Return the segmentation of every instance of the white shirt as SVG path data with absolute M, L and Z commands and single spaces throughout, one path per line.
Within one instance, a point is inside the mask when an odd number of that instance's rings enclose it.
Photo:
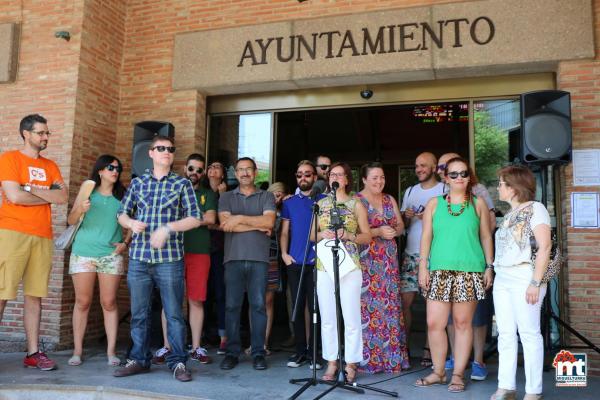
M 530 225 L 532 231 L 537 225 L 544 224 L 550 226 L 550 217 L 547 210 L 542 203 L 533 201 L 531 206 L 528 204 L 506 214 L 499 226 L 495 236 L 496 242 L 496 250 L 494 264 L 495 267 L 509 267 L 524 264 L 531 264 L 531 249 L 529 232 L 526 226 L 528 213 L 531 213 Z
M 440 182 L 429 189 L 423 189 L 420 184 L 415 185 L 405 191 L 404 197 L 402 203 L 401 211 L 405 211 L 410 208 L 416 211 L 422 206 L 423 210 L 430 199 L 444 194 L 444 184 Z M 419 254 L 420 250 L 420 243 L 422 231 L 422 220 L 418 218 L 412 218 L 407 230 L 407 243 L 405 251 L 410 254 Z

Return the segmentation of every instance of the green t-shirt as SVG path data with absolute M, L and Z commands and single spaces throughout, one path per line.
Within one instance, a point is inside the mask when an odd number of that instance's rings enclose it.
M 201 226 L 199 227 L 184 233 L 184 251 L 195 254 L 210 254 L 210 234 L 207 226 Z M 200 187 L 194 191 L 195 193 L 199 207 L 202 213 L 211 210 L 217 211 L 217 201 L 215 193 L 212 190 Z
M 112 243 L 123 242 L 122 231 L 117 219 L 117 212 L 121 203 L 113 195 L 105 196 L 94 190 L 90 197 L 91 207 L 85 215 L 84 219 L 77 233 L 72 246 L 72 253 L 84 257 L 102 257 L 110 255 L 115 249 Z
M 456 216 L 450 215 L 447 209 L 447 203 L 443 196 L 439 196 L 437 207 L 434 214 L 432 223 L 433 237 L 430 254 L 430 270 L 448 270 L 468 272 L 484 272 L 485 266 L 485 259 L 479 236 L 480 221 L 475 208 L 477 198 L 473 198 L 473 204 L 469 203 L 462 214 Z M 459 212 L 461 204 L 451 204 L 452 212 Z

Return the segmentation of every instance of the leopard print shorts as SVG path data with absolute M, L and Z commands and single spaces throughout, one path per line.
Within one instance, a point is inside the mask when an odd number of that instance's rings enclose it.
M 476 301 L 485 299 L 485 290 L 483 282 L 483 274 L 475 272 L 467 272 L 447 270 L 435 270 L 430 273 L 430 283 L 429 290 L 423 292 L 423 296 L 427 299 L 438 301 L 455 303 L 462 302 Z

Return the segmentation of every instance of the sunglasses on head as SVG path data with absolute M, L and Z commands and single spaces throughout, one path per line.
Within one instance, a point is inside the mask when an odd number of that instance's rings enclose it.
M 111 164 L 110 164 L 105 167 L 108 171 L 112 172 L 116 170 L 119 173 L 123 172 L 122 171 L 122 167 L 120 166 L 115 166 Z
M 447 173 L 447 176 L 451 179 L 457 179 L 459 176 L 463 178 L 466 178 L 470 176 L 470 174 L 468 170 L 463 170 L 465 171 L 455 171 Z
M 326 170 L 331 166 L 327 164 L 320 164 L 316 166 L 322 170 Z
M 196 171 L 197 174 L 202 174 L 204 171 L 204 169 L 200 167 L 198 168 L 196 168 L 190 165 L 190 166 L 187 167 L 187 171 L 190 172 Z
M 437 165 L 436 169 L 437 171 L 441 171 L 445 170 L 445 169 L 447 165 L 448 164 L 443 163 L 445 164 L 441 164 Z
M 161 146 L 155 146 L 151 148 L 151 150 L 155 150 L 159 152 L 163 152 L 167 151 L 170 153 L 174 153 L 176 149 L 176 147 L 174 146 L 165 146 L 159 145 Z
M 301 173 L 303 172 L 299 172 L 295 175 L 297 179 L 299 179 L 303 177 L 309 178 L 313 176 L 313 173 L 311 172 L 307 172 Z

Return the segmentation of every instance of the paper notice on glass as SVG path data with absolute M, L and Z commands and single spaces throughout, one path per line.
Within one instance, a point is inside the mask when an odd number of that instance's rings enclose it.
M 595 192 L 571 192 L 572 227 L 577 228 L 598 228 L 600 224 L 599 214 L 600 204 L 600 198 L 599 193 Z
M 333 254 L 332 249 L 335 241 L 331 239 L 323 239 L 316 244 L 317 250 L 317 254 L 319 259 L 333 282 L 335 282 L 334 277 Z M 341 241 L 340 242 L 338 254 L 339 256 L 339 276 L 340 280 L 348 273 L 358 268 L 357 266 Z
M 575 186 L 600 186 L 600 150 L 594 149 L 587 149 L 585 150 L 573 150 L 572 154 L 573 158 L 573 181 Z

